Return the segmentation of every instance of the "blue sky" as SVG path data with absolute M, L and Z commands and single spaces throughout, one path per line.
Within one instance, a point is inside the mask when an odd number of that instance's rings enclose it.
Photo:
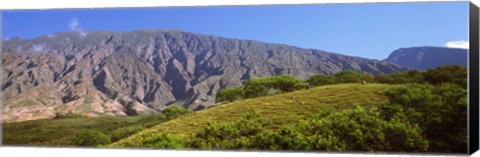
M 215 35 L 232 38 L 257 40 L 265 42 L 286 44 L 304 48 L 312 48 L 349 55 L 377 59 L 384 59 L 394 50 L 402 47 L 425 46 L 432 46 L 461 45 L 464 41 L 468 41 L 468 2 L 429 2 L 427 3 L 390 3 L 291 5 L 241 6 L 184 7 L 142 8 L 116 9 L 37 10 L 9 11 L 2 11 L 3 35 L 6 39 L 17 36 L 28 39 L 52 33 L 82 30 L 106 30 L 123 31 L 143 29 L 178 29 L 190 32 Z

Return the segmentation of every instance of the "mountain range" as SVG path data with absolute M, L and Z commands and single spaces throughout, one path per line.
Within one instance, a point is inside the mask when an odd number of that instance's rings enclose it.
M 448 65 L 452 65 L 467 66 L 467 57 L 468 51 L 467 49 L 453 48 L 435 47 L 426 46 L 422 47 L 402 48 L 393 51 L 384 61 L 401 65 L 405 67 L 421 70 L 425 70 L 433 68 L 440 66 Z
M 173 30 L 140 30 L 125 32 L 93 31 L 57 33 L 30 39 L 13 38 L 3 43 L 2 52 L 2 87 L 3 97 L 2 122 L 16 122 L 29 120 L 85 116 L 90 117 L 106 115 L 122 116 L 155 113 L 170 105 L 180 105 L 193 110 L 198 110 L 214 105 L 214 95 L 219 89 L 241 85 L 243 80 L 255 77 L 288 74 L 303 79 L 319 73 L 329 75 L 347 69 L 374 74 L 394 73 L 409 70 L 402 62 L 396 62 L 404 58 L 391 56 L 384 61 L 349 56 L 313 49 L 305 49 L 287 45 L 267 43 L 257 41 L 233 39 Z

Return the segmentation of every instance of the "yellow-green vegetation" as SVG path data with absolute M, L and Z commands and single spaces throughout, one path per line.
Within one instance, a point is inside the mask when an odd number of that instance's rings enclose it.
M 3 144 L 8 145 L 19 145 L 42 146 L 72 146 L 79 145 L 79 142 L 75 143 L 75 137 L 81 135 L 82 132 L 89 131 L 96 131 L 111 136 L 113 142 L 114 141 L 126 137 L 132 134 L 165 121 L 168 120 L 162 115 L 146 115 L 142 116 L 135 116 L 115 117 L 111 116 L 91 118 L 76 118 L 60 119 L 38 120 L 15 123 L 11 123 L 3 124 Z
M 113 147 L 138 147 L 142 145 L 140 142 L 142 140 L 158 134 L 165 133 L 181 137 L 188 137 L 200 131 L 206 126 L 208 121 L 215 121 L 219 123 L 233 121 L 241 117 L 252 108 L 259 112 L 263 118 L 269 119 L 272 123 L 266 127 L 269 129 L 275 130 L 284 125 L 296 123 L 303 119 L 306 119 L 322 110 L 322 108 L 331 107 L 339 109 L 349 108 L 356 105 L 369 104 L 379 105 L 386 102 L 388 98 L 383 94 L 388 90 L 399 85 L 373 84 L 360 84 L 339 84 L 316 87 L 308 90 L 301 90 L 277 95 L 241 100 L 196 112 L 169 121 L 158 125 L 110 145 Z

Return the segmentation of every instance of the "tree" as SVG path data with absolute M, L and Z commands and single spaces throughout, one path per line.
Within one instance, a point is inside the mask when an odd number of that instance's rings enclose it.
M 373 81 L 373 76 L 370 74 L 363 73 L 351 70 L 346 70 L 342 71 L 333 75 L 335 79 L 335 82 L 340 83 L 360 83 L 364 81 L 370 82 Z
M 314 150 L 333 150 L 342 151 L 346 150 L 351 151 L 425 151 L 428 146 L 426 140 L 422 138 L 420 130 L 412 125 L 396 119 L 394 120 L 388 121 L 382 118 L 378 109 L 374 107 L 370 108 L 365 108 L 361 106 L 357 106 L 352 109 L 345 109 L 341 111 L 327 110 L 300 126 L 309 140 Z M 395 138 L 397 137 L 406 137 L 404 138 Z
M 304 89 L 308 87 L 308 84 L 290 75 L 278 75 L 280 76 L 276 76 L 266 77 L 267 86 L 271 88 L 277 89 L 283 92 L 291 92 L 297 90 Z
M 466 90 L 456 84 L 446 83 L 438 86 L 434 86 L 427 84 L 419 84 L 407 85 L 390 90 L 386 94 L 389 100 L 386 104 L 382 105 L 383 115 L 386 119 L 399 119 L 400 116 L 411 124 L 418 124 L 422 132 L 423 137 L 429 141 L 429 151 L 442 152 L 448 152 L 465 153 L 467 150 L 467 97 Z
M 215 96 L 215 102 L 231 102 L 245 98 L 244 97 L 244 93 L 242 85 L 241 87 L 229 88 L 222 89 L 217 92 Z
M 326 76 L 322 74 L 318 74 L 316 75 L 312 76 L 306 81 L 306 83 L 307 81 L 310 86 L 319 86 L 324 85 L 333 84 L 335 83 L 335 79 L 334 78 L 330 76 Z
M 432 69 L 430 69 L 426 72 L 425 76 L 425 80 L 429 82 L 430 84 L 437 85 L 444 83 L 454 83 L 462 87 L 466 87 L 467 85 L 467 71 L 466 67 L 460 66 L 443 66 Z
M 138 137 L 140 138 L 139 140 L 142 145 L 141 146 L 141 147 L 154 148 L 162 148 L 175 149 L 184 148 L 184 144 L 183 139 L 172 136 L 166 133 L 156 133 L 152 135 L 147 137 Z
M 374 80 L 379 83 L 396 84 L 415 83 L 423 83 L 425 82 L 424 78 L 425 72 L 416 70 L 411 70 L 413 71 L 395 73 L 391 74 L 383 74 L 375 76 Z
M 244 90 L 245 98 L 252 98 L 256 97 L 265 96 L 267 95 L 270 88 L 267 83 L 266 79 L 258 78 L 252 78 L 250 79 L 245 81 L 244 83 L 245 85 Z
M 173 106 L 169 106 L 163 109 L 162 112 L 166 117 L 168 119 L 172 119 L 178 117 L 178 116 L 190 113 L 191 111 L 188 110 L 181 106 L 175 105 L 171 105 Z
M 111 143 L 111 141 L 108 135 L 104 134 L 104 133 L 92 130 L 84 130 L 86 131 L 81 131 L 75 135 L 74 139 L 73 140 L 73 144 L 79 146 L 95 146 L 106 145 Z
M 216 122 L 210 121 L 208 122 L 206 127 L 200 132 L 194 135 L 193 139 L 191 140 L 189 144 L 192 148 L 211 149 L 252 149 L 251 139 L 265 129 L 263 128 L 271 122 L 260 117 L 259 113 L 255 110 L 251 109 L 245 116 L 234 122 L 217 124 Z

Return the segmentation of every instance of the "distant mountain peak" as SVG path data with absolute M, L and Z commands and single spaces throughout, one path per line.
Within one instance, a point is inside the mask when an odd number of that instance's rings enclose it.
M 391 53 L 388 58 L 384 59 L 384 61 L 389 62 L 411 68 L 416 69 L 422 70 L 426 70 L 432 68 L 445 65 L 457 65 L 466 66 L 467 62 L 467 55 L 468 51 L 467 49 L 455 48 L 438 47 L 428 46 L 424 46 L 420 47 L 400 48 Z

